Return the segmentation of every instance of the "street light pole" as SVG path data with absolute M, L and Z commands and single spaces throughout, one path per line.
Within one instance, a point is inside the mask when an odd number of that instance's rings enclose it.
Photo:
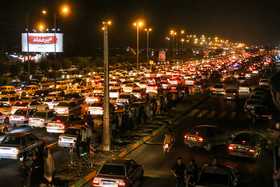
M 104 109 L 103 118 L 103 150 L 106 151 L 110 151 L 111 149 L 111 135 L 110 130 L 111 132 L 110 125 L 110 120 L 109 101 L 109 74 L 108 55 L 108 25 L 112 24 L 111 23 L 110 21 L 108 22 L 103 22 L 104 28 L 103 26 L 104 34 L 104 101 L 103 105 Z
M 54 81 L 54 88 L 56 88 L 56 78 L 57 70 L 56 66 L 57 68 L 56 63 L 57 63 L 56 48 L 56 15 L 55 11 L 53 15 L 54 23 L 54 64 L 55 68 Z
M 145 31 L 147 32 L 147 68 L 149 65 L 149 34 L 151 30 L 152 32 L 152 29 L 151 28 L 147 29 L 146 27 Z
M 27 31 L 26 29 L 27 33 L 27 53 L 28 57 L 27 61 L 28 63 L 28 76 L 29 74 L 28 79 L 30 79 L 30 65 L 29 50 L 29 16 L 27 11 L 26 13 L 26 25 Z
M 136 51 L 137 55 L 137 76 L 139 72 L 139 26 L 137 23 L 137 53 Z

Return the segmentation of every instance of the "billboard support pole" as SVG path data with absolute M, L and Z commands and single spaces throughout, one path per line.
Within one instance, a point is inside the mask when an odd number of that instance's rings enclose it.
M 104 109 L 103 118 L 103 150 L 106 151 L 110 151 L 111 149 L 111 140 L 110 125 L 110 121 L 109 102 L 109 74 L 108 55 L 108 26 L 109 22 L 103 22 L 104 28 L 104 100 L 103 105 Z
M 28 57 L 27 61 L 28 65 L 28 76 L 29 74 L 28 79 L 30 79 L 30 65 L 29 50 L 29 21 L 28 12 L 26 12 L 26 25 L 27 31 L 26 29 L 27 33 L 27 55 Z
M 56 88 L 56 81 L 57 67 L 56 69 L 57 65 L 56 67 L 57 60 L 56 53 L 56 16 L 55 12 L 53 16 L 54 22 L 54 65 L 55 69 L 54 80 L 54 88 Z

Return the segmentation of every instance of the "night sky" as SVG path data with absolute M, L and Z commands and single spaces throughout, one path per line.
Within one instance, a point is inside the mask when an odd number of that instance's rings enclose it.
M 165 39 L 171 29 L 178 30 L 184 29 L 187 34 L 195 34 L 199 35 L 204 34 L 211 37 L 218 36 L 223 39 L 228 39 L 235 42 L 243 42 L 248 44 L 261 45 L 269 44 L 274 45 L 278 45 L 280 38 L 280 13 L 279 8 L 280 2 L 276 0 L 253 0 L 175 0 L 84 0 L 1 0 L 0 13 L 0 40 L 5 42 L 7 52 L 20 51 L 21 47 L 21 33 L 26 29 L 26 11 L 29 11 L 29 29 L 37 27 L 39 22 L 44 22 L 49 29 L 53 26 L 52 15 L 52 11 L 58 11 L 60 5 L 66 2 L 71 6 L 71 13 L 66 17 L 58 16 L 57 21 L 57 28 L 60 28 L 64 34 L 65 55 L 70 56 L 92 56 L 96 47 L 102 47 L 102 21 L 107 20 L 112 20 L 113 24 L 110 28 L 110 47 L 118 47 L 123 48 L 128 46 L 132 47 L 136 47 L 136 30 L 133 26 L 133 22 L 139 18 L 145 21 L 145 27 L 151 27 L 153 30 L 151 34 L 151 47 L 166 47 L 167 44 Z M 146 43 L 146 37 L 144 31 L 140 32 L 140 46 L 145 47 Z M 41 9 L 46 9 L 50 11 L 46 17 L 41 14 Z

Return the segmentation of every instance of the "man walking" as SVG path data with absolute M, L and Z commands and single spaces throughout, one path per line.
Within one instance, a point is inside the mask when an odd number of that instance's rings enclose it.
M 182 162 L 182 157 L 178 157 L 177 162 L 172 168 L 171 171 L 174 176 L 176 180 L 176 187 L 184 187 L 186 186 L 185 182 L 186 178 L 186 167 Z

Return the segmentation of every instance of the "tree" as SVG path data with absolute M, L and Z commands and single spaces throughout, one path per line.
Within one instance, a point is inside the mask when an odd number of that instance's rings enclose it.
M 21 73 L 19 72 L 21 72 L 23 68 L 21 63 L 17 63 L 16 65 L 11 65 L 10 68 L 10 72 L 11 72 L 13 76 L 15 76 L 19 74 Z
M 33 61 L 29 61 L 30 63 L 30 72 L 31 74 L 35 73 L 37 68 L 37 64 Z M 25 61 L 23 65 L 25 73 L 26 72 L 28 72 L 28 61 Z
M 89 60 L 88 60 L 84 58 L 82 58 L 79 63 L 78 66 L 80 70 L 82 70 L 89 67 L 90 65 L 90 64 Z
M 45 72 L 46 72 L 51 68 L 51 64 L 52 62 L 48 60 L 42 60 L 39 64 L 40 69 L 44 71 Z
M 118 62 L 116 57 L 112 56 L 110 56 L 109 61 L 109 65 L 116 65 L 117 63 Z
M 103 59 L 101 57 L 97 57 L 93 62 L 94 65 L 98 67 L 102 67 L 104 63 L 103 64 Z
M 62 68 L 65 69 L 70 69 L 72 65 L 72 61 L 68 60 L 70 59 L 65 59 L 60 63 L 62 64 Z
M 57 70 L 61 69 L 62 66 L 61 63 L 57 62 L 59 61 L 54 62 L 56 61 L 51 61 L 51 67 L 53 70 Z

